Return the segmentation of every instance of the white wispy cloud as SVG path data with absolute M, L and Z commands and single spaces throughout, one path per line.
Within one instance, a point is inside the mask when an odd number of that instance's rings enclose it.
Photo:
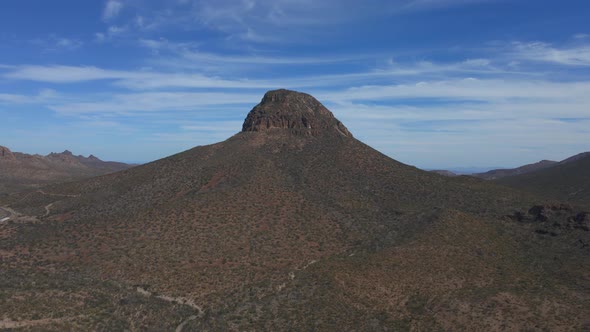
M 33 44 L 38 46 L 42 48 L 43 52 L 73 51 L 83 46 L 84 42 L 78 39 L 72 38 L 68 38 L 60 36 L 54 34 L 50 34 L 49 36 L 42 38 L 37 38 L 30 41 Z
M 421 61 L 417 63 L 405 64 L 392 63 L 382 68 L 352 73 L 330 74 L 309 74 L 301 76 L 296 73 L 280 78 L 260 78 L 256 79 L 236 78 L 235 71 L 228 71 L 228 68 L 240 67 L 244 70 L 249 67 L 251 71 L 272 66 L 288 68 L 300 66 L 321 66 L 336 64 L 352 63 L 362 61 L 362 56 L 327 56 L 292 58 L 293 57 L 243 56 L 220 55 L 192 52 L 183 55 L 190 60 L 190 65 L 175 68 L 175 72 L 169 72 L 146 70 L 112 70 L 89 66 L 40 66 L 30 65 L 18 66 L 0 76 L 9 79 L 63 84 L 89 81 L 106 80 L 113 81 L 114 85 L 136 90 L 151 90 L 165 88 L 240 88 L 245 89 L 268 88 L 292 88 L 323 87 L 365 84 L 369 82 L 378 82 L 398 78 L 421 76 L 425 78 L 446 75 L 529 75 L 524 73 L 497 68 L 486 59 L 476 59 L 444 64 Z M 216 75 L 207 75 L 197 71 L 204 68 L 209 71 L 218 72 L 232 78 L 223 78 Z M 157 48 L 159 41 L 146 40 L 142 42 Z
M 196 92 L 148 92 L 142 93 L 119 94 L 111 95 L 106 98 L 99 96 L 88 96 L 89 100 L 84 102 L 66 103 L 61 104 L 57 103 L 49 106 L 49 108 L 62 114 L 78 115 L 83 114 L 124 114 L 136 112 L 153 112 L 188 111 L 215 110 L 215 108 L 226 107 L 229 105 L 246 105 L 255 103 L 261 98 L 259 93 L 253 94 L 222 92 L 218 93 Z
M 242 0 L 220 0 L 215 2 L 205 1 L 196 1 L 192 2 L 196 10 L 192 12 L 205 23 L 223 28 L 235 24 L 247 26 L 256 20 L 263 24 L 271 24 L 277 26 L 314 26 L 353 21 L 393 14 L 410 10 L 428 10 L 445 7 L 478 3 L 492 1 L 488 0 L 398 0 L 391 1 L 377 0 L 358 1 L 352 0 L 326 0 L 322 1 L 308 0 L 284 0 L 264 1 Z
M 104 20 L 109 20 L 114 18 L 117 17 L 123 8 L 123 4 L 121 1 L 113 0 L 108 0 L 105 5 L 102 16 Z
M 193 42 L 172 42 L 165 39 L 153 40 L 155 39 L 139 39 L 139 45 L 157 51 L 169 51 L 174 57 L 167 58 L 166 61 L 160 61 L 159 63 L 177 67 L 182 66 L 186 68 L 207 65 L 261 65 L 316 65 L 334 63 L 356 62 L 375 58 L 375 54 L 370 54 L 340 55 L 330 54 L 322 56 L 306 57 L 298 57 L 274 55 L 275 56 L 250 54 L 224 55 L 198 51 L 196 49 L 200 44 Z
M 590 66 L 590 45 L 586 44 L 563 48 L 557 48 L 547 43 L 541 42 L 530 42 L 528 43 L 518 42 L 513 43 L 515 57 L 522 60 L 553 63 L 562 65 L 581 66 Z
M 483 121 L 503 119 L 525 120 L 529 118 L 547 119 L 556 118 L 581 118 L 590 117 L 588 113 L 590 82 L 560 82 L 540 81 L 456 79 L 457 80 L 420 82 L 410 84 L 361 86 L 352 88 L 323 90 L 323 88 L 307 90 L 329 106 L 337 115 L 353 123 L 363 120 L 373 124 L 377 123 L 401 121 L 455 120 L 478 120 Z M 218 92 L 188 92 L 172 91 L 166 92 L 118 93 L 79 95 L 74 99 L 59 95 L 54 92 L 34 97 L 22 95 L 0 95 L 0 101 L 17 104 L 34 102 L 41 103 L 60 114 L 77 116 L 86 115 L 127 114 L 131 113 L 184 111 L 231 112 L 240 118 L 248 109 L 259 101 L 264 90 L 259 89 L 251 92 L 241 92 L 222 89 Z M 416 106 L 414 101 L 420 101 Z
M 320 29 L 322 27 L 387 17 L 410 12 L 432 10 L 453 6 L 460 6 L 483 2 L 498 1 L 496 0 L 398 0 L 391 1 L 383 0 L 369 0 L 365 1 L 347 0 L 326 0 L 322 1 L 308 0 L 255 0 L 220 0 L 214 1 L 195 0 L 170 2 L 164 8 L 151 6 L 147 3 L 134 3 L 136 9 L 142 19 L 141 29 L 148 28 L 152 30 L 166 26 L 180 26 L 184 29 L 206 28 L 224 33 L 230 41 L 241 40 L 257 44 L 305 42 L 305 38 L 301 38 L 302 34 L 329 35 L 329 30 Z
M 64 103 L 65 99 L 53 89 L 41 89 L 38 93 L 33 95 L 19 94 L 0 93 L 0 103 L 21 105 L 32 104 L 44 104 L 54 102 L 58 100 Z
M 63 48 L 70 49 L 74 49 L 79 48 L 82 44 L 82 42 L 77 40 L 74 40 L 66 38 L 59 38 L 56 42 L 56 46 Z
M 396 74 L 391 72 L 380 72 L 309 77 L 275 80 L 222 79 L 203 75 L 198 73 L 193 74 L 181 73 L 168 73 L 144 71 L 131 71 L 109 70 L 91 66 L 78 67 L 74 66 L 21 66 L 2 75 L 4 77 L 10 79 L 63 84 L 88 81 L 109 80 L 115 85 L 122 87 L 141 90 L 167 88 L 173 87 L 178 88 L 241 88 L 245 89 L 262 88 L 295 87 L 330 85 L 336 82 L 353 82 L 357 80 L 365 80 L 372 77 Z
M 411 0 L 407 1 L 400 6 L 396 8 L 403 10 L 426 10 L 440 8 L 455 6 L 475 4 L 481 3 L 492 2 L 495 0 Z
M 49 66 L 28 65 L 24 66 L 19 66 L 16 70 L 3 74 L 4 77 L 12 79 L 27 80 L 40 82 L 59 83 L 68 83 L 85 81 L 120 78 L 126 76 L 126 72 L 109 70 L 106 70 L 91 66 L 86 67 L 68 66 Z
M 94 35 L 94 41 L 98 43 L 102 43 L 114 40 L 114 39 L 119 38 L 123 36 L 125 36 L 129 29 L 128 26 L 120 26 L 112 25 L 107 27 L 107 29 L 103 32 L 96 32 Z
M 377 101 L 403 99 L 411 98 L 416 99 L 434 98 L 446 100 L 461 100 L 504 101 L 517 102 L 521 100 L 528 100 L 547 101 L 556 100 L 560 102 L 565 102 L 569 100 L 576 100 L 590 103 L 590 96 L 587 92 L 590 88 L 590 81 L 576 82 L 526 81 L 500 79 L 483 79 L 467 78 L 462 79 L 439 81 L 427 81 L 410 84 L 386 85 L 372 85 L 349 88 L 340 92 L 334 92 L 323 95 L 326 99 L 343 101 L 350 100 L 370 100 Z
M 21 66 L 15 70 L 1 75 L 8 79 L 27 80 L 41 82 L 56 83 L 60 84 L 102 80 L 113 80 L 119 86 L 134 89 L 149 89 L 169 87 L 198 88 L 266 88 L 270 87 L 274 84 L 256 80 L 228 80 L 209 77 L 199 74 L 168 73 L 144 71 L 131 71 L 109 70 L 91 66 L 31 66 Z

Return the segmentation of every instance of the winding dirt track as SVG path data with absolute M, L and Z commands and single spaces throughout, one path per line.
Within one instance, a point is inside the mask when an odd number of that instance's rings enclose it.
M 80 194 L 73 195 L 65 194 L 61 194 L 47 193 L 42 190 L 37 190 L 36 192 L 40 193 L 44 195 L 54 196 L 67 197 L 80 197 Z
M 19 216 L 19 214 L 15 211 L 7 207 L 0 207 L 0 211 L 1 209 L 6 215 L 7 213 L 7 217 L 13 220 Z
M 26 195 L 19 200 L 19 202 L 23 200 L 30 195 L 35 193 L 39 193 L 43 195 L 51 196 L 64 197 L 68 197 L 73 198 L 82 196 L 79 194 L 74 195 L 66 194 L 62 194 L 48 193 L 42 190 L 37 190 Z M 19 213 L 12 209 L 7 206 L 3 206 L 5 207 L 0 207 L 0 210 L 5 212 L 5 213 L 9 215 L 7 216 L 13 220 L 22 215 L 19 214 Z M 48 216 L 49 215 L 51 211 L 50 212 L 51 207 L 57 202 L 52 202 L 44 207 L 45 211 L 44 217 Z
M 66 197 L 80 197 L 80 194 L 75 195 L 61 194 L 47 193 L 42 190 L 37 190 L 37 192 L 42 194 L 45 195 L 51 196 Z M 54 202 L 45 206 L 44 208 L 46 212 L 44 216 L 48 216 L 50 213 L 50 208 L 56 203 Z
M 55 203 L 51 203 L 49 204 L 44 207 L 46 212 L 44 216 L 48 216 L 50 213 L 50 209 L 53 205 Z
M 175 332 L 182 332 L 183 329 L 185 325 L 189 322 L 198 318 L 198 316 L 194 315 L 189 317 L 179 325 L 178 326 L 175 330 Z
M 173 297 L 164 295 L 160 295 L 156 296 L 152 293 L 142 287 L 137 287 L 136 291 L 141 294 L 148 297 L 153 297 L 169 302 L 177 304 L 187 305 L 196 310 L 197 315 L 191 315 L 179 325 L 175 330 L 177 332 L 181 332 L 186 324 L 191 321 L 203 316 L 204 313 L 202 307 L 198 305 L 193 301 L 189 299 L 182 297 Z
M 42 325 L 48 325 L 46 324 L 56 323 L 73 320 L 79 318 L 84 317 L 84 315 L 77 316 L 70 317 L 54 318 L 50 318 L 35 320 L 11 321 L 13 320 L 0 320 L 0 329 L 13 329 L 17 328 L 30 327 Z

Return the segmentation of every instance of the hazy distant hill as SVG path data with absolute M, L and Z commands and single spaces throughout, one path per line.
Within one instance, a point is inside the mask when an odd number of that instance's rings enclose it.
M 433 170 L 429 171 L 440 175 L 452 177 L 458 176 L 459 175 L 455 173 L 447 170 Z
M 559 163 L 555 161 L 543 160 L 536 163 L 525 165 L 517 168 L 509 169 L 497 169 L 493 170 L 483 173 L 476 173 L 471 175 L 477 177 L 484 179 L 489 180 L 499 179 L 510 176 L 524 174 L 551 167 Z
M 529 191 L 543 196 L 576 203 L 590 208 L 590 152 L 586 152 L 566 159 L 548 168 L 516 176 L 507 177 L 497 180 L 498 183 L 506 185 L 523 190 Z
M 52 153 L 46 156 L 25 154 L 26 153 L 12 152 L 7 147 L 0 146 L 0 193 L 12 192 L 37 187 L 48 184 L 82 179 L 114 172 L 129 168 L 131 165 L 115 162 L 105 162 L 92 155 L 88 157 L 74 155 L 69 151 L 65 151 L 61 153 Z
M 590 152 L 585 152 L 578 154 L 568 158 L 560 162 L 560 164 L 566 164 L 571 162 L 575 162 L 590 157 Z
M 399 163 L 360 142 L 323 105 L 310 95 L 284 90 L 270 91 L 246 118 L 242 131 L 223 142 L 196 148 L 125 171 L 73 183 L 50 186 L 40 191 L 0 198 L 0 206 L 12 214 L 14 222 L 0 224 L 0 287 L 4 299 L 0 304 L 4 322 L 43 322 L 44 330 L 135 330 L 244 331 L 408 331 L 582 330 L 588 327 L 589 237 L 588 216 L 565 205 L 540 205 L 525 193 L 472 177 L 445 177 Z

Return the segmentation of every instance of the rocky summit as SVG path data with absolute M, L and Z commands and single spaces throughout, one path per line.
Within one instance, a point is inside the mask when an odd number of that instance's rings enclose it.
M 353 137 L 346 127 L 338 120 L 334 116 L 329 110 L 316 99 L 310 95 L 304 93 L 282 89 L 267 92 L 260 103 L 252 109 L 245 119 L 242 131 L 246 132 L 251 131 L 259 132 L 280 129 L 288 129 L 295 133 L 303 134 L 318 135 L 329 133 L 336 133 L 348 137 Z

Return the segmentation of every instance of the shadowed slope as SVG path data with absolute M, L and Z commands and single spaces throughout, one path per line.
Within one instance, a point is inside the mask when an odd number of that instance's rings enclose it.
M 590 208 L 590 153 L 583 153 L 567 159 L 550 168 L 530 173 L 517 176 L 508 177 L 498 180 L 497 183 L 503 184 L 515 188 L 531 192 L 541 196 L 579 204 L 584 206 Z

